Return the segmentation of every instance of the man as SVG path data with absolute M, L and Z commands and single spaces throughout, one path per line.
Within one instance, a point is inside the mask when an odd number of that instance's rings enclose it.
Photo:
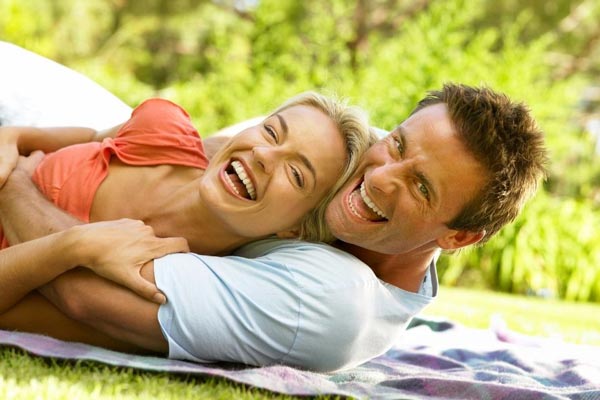
M 338 241 L 334 247 L 293 241 L 265 240 L 241 248 L 234 257 L 212 257 L 181 253 L 157 259 L 143 268 L 142 273 L 165 293 L 169 301 L 160 307 L 85 271 L 67 272 L 41 291 L 68 316 L 125 342 L 175 357 L 203 361 L 230 361 L 258 365 L 282 363 L 319 371 L 329 371 L 356 365 L 387 350 L 410 319 L 436 296 L 435 259 L 440 250 L 453 250 L 486 240 L 514 218 L 542 175 L 545 156 L 542 137 L 526 108 L 488 89 L 451 84 L 425 98 L 406 121 L 367 151 L 354 177 L 341 190 L 327 209 L 326 219 Z M 15 171 L 0 193 L 0 217 L 13 242 L 27 240 L 80 223 L 45 201 L 20 171 Z

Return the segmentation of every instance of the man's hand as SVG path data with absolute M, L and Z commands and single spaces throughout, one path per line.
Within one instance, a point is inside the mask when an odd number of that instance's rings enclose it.
M 125 286 L 144 298 L 159 304 L 165 303 L 166 299 L 156 286 L 142 277 L 140 272 L 144 264 L 156 258 L 172 253 L 190 251 L 187 242 L 184 238 L 156 238 L 152 228 L 137 220 L 122 219 L 117 221 L 108 221 L 76 226 L 70 229 L 74 235 L 74 239 L 78 245 L 84 261 L 83 265 L 89 268 L 99 275 Z

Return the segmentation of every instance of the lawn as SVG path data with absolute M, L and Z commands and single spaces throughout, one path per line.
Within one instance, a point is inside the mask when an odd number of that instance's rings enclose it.
M 172 399 L 291 399 L 292 397 L 273 395 L 268 392 L 235 385 L 223 380 L 144 372 L 128 369 L 121 369 L 90 362 L 69 363 L 59 362 L 29 356 L 15 349 L 3 348 L 0 352 L 0 399 L 145 399 L 149 398 Z M 563 339 L 571 342 L 600 345 L 600 319 L 592 317 L 600 314 L 600 304 L 579 304 L 523 297 L 487 292 L 443 287 L 436 303 L 426 310 L 425 315 L 446 317 L 467 326 L 482 328 L 488 327 L 491 315 L 498 314 L 506 321 L 510 328 L 519 332 Z
M 442 287 L 437 300 L 422 313 L 426 316 L 441 316 L 474 328 L 488 328 L 493 315 L 497 315 L 506 322 L 510 329 L 524 334 L 541 336 L 558 339 L 573 343 L 596 345 L 600 346 L 600 319 L 596 317 L 600 314 L 600 304 L 594 303 L 578 303 L 555 300 L 521 296 L 485 291 L 481 291 L 466 289 Z

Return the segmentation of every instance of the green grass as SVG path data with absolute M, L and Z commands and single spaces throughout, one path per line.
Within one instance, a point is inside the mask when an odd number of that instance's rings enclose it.
M 91 362 L 65 362 L 45 359 L 30 356 L 17 349 L 3 348 L 0 352 L 0 400 L 17 399 L 21 400 L 30 399 L 141 399 L 182 400 L 189 399 L 291 399 L 295 397 L 275 395 L 267 391 L 247 387 L 221 379 L 148 372 L 127 368 L 117 368 Z
M 600 304 L 594 303 L 577 303 L 499 293 L 487 291 L 458 288 L 442 287 L 436 301 L 422 313 L 426 316 L 441 316 L 474 328 L 488 328 L 493 315 L 499 315 L 507 324 L 509 329 L 523 334 L 541 336 L 560 339 L 566 342 L 593 345 L 600 345 L 600 319 L 596 317 L 600 314 Z
M 151 398 L 172 399 L 291 399 L 295 397 L 275 395 L 269 392 L 234 384 L 222 379 L 207 379 L 200 377 L 147 372 L 124 368 L 115 368 L 92 362 L 61 362 L 33 357 L 11 348 L 1 348 L 0 353 L 0 399 L 146 399 Z M 525 334 L 558 337 L 570 342 L 600 345 L 600 319 L 594 317 L 600 314 L 600 304 L 576 304 L 479 291 L 442 287 L 437 301 L 425 311 L 425 315 L 445 317 L 471 327 L 488 328 L 491 315 L 499 313 L 511 329 Z

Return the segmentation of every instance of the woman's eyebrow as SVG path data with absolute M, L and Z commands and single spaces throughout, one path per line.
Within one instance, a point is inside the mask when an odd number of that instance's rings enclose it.
M 316 184 L 317 180 L 317 173 L 316 169 L 309 159 L 303 154 L 299 152 L 298 156 L 300 160 L 305 166 L 312 174 L 314 178 L 313 181 L 313 189 Z M 289 134 L 289 130 L 288 125 L 286 121 L 283 116 L 278 113 L 273 115 L 278 119 L 282 129 L 282 133 L 284 137 L 283 139 L 285 140 Z
M 285 120 L 279 113 L 273 115 L 276 117 L 277 117 L 281 125 L 283 133 L 287 136 L 289 132 L 288 126 L 286 121 Z

